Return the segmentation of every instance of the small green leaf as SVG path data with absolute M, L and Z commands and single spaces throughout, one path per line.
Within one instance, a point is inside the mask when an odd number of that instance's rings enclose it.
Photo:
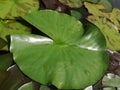
M 1 38 L 0 39 L 0 49 L 4 47 L 7 43 L 6 41 Z
M 112 10 L 112 6 L 110 2 L 108 1 L 110 0 L 100 0 L 99 4 L 101 4 L 105 7 L 105 11 L 110 12 Z
M 0 0 L 0 18 L 5 19 L 5 18 L 9 19 L 23 15 L 26 13 L 30 12 L 28 11 L 33 11 L 38 9 L 39 7 L 39 1 L 37 0 Z
M 108 58 L 107 54 L 105 50 L 106 48 L 106 44 L 104 36 L 101 33 L 95 26 L 91 25 L 86 26 L 85 30 L 83 30 L 82 24 L 73 17 L 69 16 L 65 14 L 49 10 L 40 10 L 42 11 L 38 11 L 30 13 L 25 16 L 24 15 L 24 19 L 28 21 L 39 29 L 50 37 L 50 38 L 42 36 L 34 35 L 23 35 L 25 34 L 17 35 L 12 35 L 11 38 L 11 52 L 13 53 L 15 61 L 21 70 L 27 75 L 34 80 L 43 84 L 46 84 L 51 83 L 60 89 L 77 89 L 84 88 L 91 85 L 96 83 L 104 74 L 107 68 L 108 64 Z M 25 63 L 30 63 L 28 64 Z
M 89 21 L 94 24 L 98 27 L 105 37 L 107 42 L 107 48 L 111 50 L 120 50 L 120 34 L 118 30 L 120 30 L 120 25 L 119 20 L 120 22 L 119 18 L 120 19 L 119 13 L 120 15 L 120 10 L 114 8 L 112 12 L 110 13 L 106 13 L 101 11 L 101 9 L 105 8 L 101 5 L 99 5 L 91 4 L 86 2 L 85 5 L 89 12 L 89 13 L 94 14 L 87 17 L 89 18 L 87 18 L 88 20 Z M 94 8 L 95 7 L 97 8 Z
M 120 77 L 116 75 L 109 73 L 106 77 L 105 75 L 102 82 L 104 86 L 107 86 L 116 87 L 120 88 Z
M 5 55 L 0 55 L 0 69 L 6 70 L 6 69 L 12 65 L 13 61 L 12 55 L 10 54 L 3 54 Z

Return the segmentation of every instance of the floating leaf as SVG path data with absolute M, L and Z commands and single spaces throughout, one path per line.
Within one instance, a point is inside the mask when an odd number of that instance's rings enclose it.
M 0 39 L 0 50 L 2 48 L 7 44 L 6 41 L 1 38 Z
M 25 34 L 17 35 L 12 35 L 11 38 L 11 52 L 13 52 L 14 57 L 15 61 L 21 70 L 27 75 L 34 80 L 43 84 L 46 84 L 51 83 L 57 87 L 61 89 L 75 89 L 84 88 L 97 82 L 104 74 L 107 68 L 108 64 L 108 57 L 105 50 L 106 46 L 106 43 L 104 37 L 101 33 L 95 26 L 91 25 L 86 26 L 86 33 L 83 29 L 82 24 L 73 17 L 69 16 L 65 14 L 49 10 L 43 10 L 34 12 L 28 14 L 22 18 L 28 21 L 50 37 L 51 38 L 35 35 L 23 35 Z M 25 63 L 30 63 L 28 64 Z
M 107 48 L 109 48 L 111 50 L 120 50 L 120 34 L 116 31 L 115 27 L 116 29 L 116 27 L 104 18 L 102 18 L 95 16 L 90 16 L 89 15 L 88 20 L 93 23 L 98 27 L 99 27 L 101 32 L 102 32 L 106 39 L 107 43 Z
M 116 75 L 109 73 L 106 77 L 105 75 L 102 82 L 104 86 L 119 87 L 120 89 L 120 77 Z
M 8 53 L 9 54 L 6 54 L 0 55 L 0 69 L 6 70 L 6 69 L 12 65 L 13 61 L 11 60 L 13 60 L 12 55 Z
M 30 28 L 29 28 L 26 26 L 21 24 L 21 23 L 14 21 L 10 20 L 12 21 L 8 20 L 10 21 L 7 20 L 5 21 L 0 21 L 0 28 L 1 26 L 0 31 L 0 38 L 4 39 L 6 42 L 6 36 L 8 35 L 22 33 L 30 33 L 31 32 Z
M 85 0 L 59 0 L 60 2 L 64 4 L 69 6 L 70 7 L 74 7 L 78 8 L 82 6 L 83 5 L 83 1 Z
M 115 87 L 104 87 L 102 90 L 116 90 L 116 88 Z M 118 88 L 117 90 L 119 90 Z M 101 89 L 100 90 L 101 90 Z
M 25 14 L 26 13 L 31 12 L 29 11 L 37 10 L 39 6 L 39 1 L 37 0 L 0 0 L 0 18 L 4 18 L 2 19 L 9 18 L 9 19 L 12 18 L 17 17 Z
M 100 1 L 98 0 L 58 0 L 65 5 L 69 5 L 67 6 L 74 8 L 78 8 L 82 6 L 84 1 L 86 1 L 94 3 L 98 3 Z
M 42 85 L 41 86 L 39 90 L 50 90 L 50 88 L 46 86 Z
M 18 90 L 33 90 L 33 86 L 32 82 L 28 82 L 30 83 L 27 83 L 21 86 Z
M 72 16 L 79 20 L 81 17 L 82 16 L 80 12 L 73 10 L 71 10 L 71 16 Z
M 118 31 L 119 25 L 120 25 L 118 20 L 120 19 L 119 17 L 116 13 L 115 15 L 115 11 L 117 13 L 118 10 L 117 9 L 113 9 L 113 12 L 111 13 L 105 13 L 99 10 L 101 9 L 105 8 L 104 7 L 100 5 L 96 5 L 88 3 L 85 3 L 85 5 L 91 14 L 94 14 L 90 16 L 89 15 L 88 19 L 90 22 L 94 24 L 98 27 L 105 37 L 107 42 L 107 47 L 112 50 L 120 50 L 120 35 Z M 116 17 L 117 15 L 118 17 Z M 97 8 L 94 8 L 95 7 Z M 92 9 L 89 9 L 90 8 Z M 119 15 L 119 12 L 118 13 Z

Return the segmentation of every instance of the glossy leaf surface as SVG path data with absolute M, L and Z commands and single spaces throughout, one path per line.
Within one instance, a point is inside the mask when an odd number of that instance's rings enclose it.
M 85 3 L 85 5 L 87 8 L 89 12 L 90 13 L 94 15 L 89 16 L 88 19 L 90 22 L 94 24 L 98 27 L 105 37 L 107 42 L 107 47 L 112 50 L 120 50 L 120 35 L 118 31 L 120 26 L 119 21 L 120 17 L 119 16 L 120 10 L 116 9 L 117 8 L 113 9 L 114 10 L 110 13 L 107 13 L 100 11 L 105 8 L 101 5 L 97 5 L 88 3 Z M 94 8 L 95 7 L 97 8 Z
M 106 43 L 104 37 L 98 29 L 94 26 L 90 25 L 86 26 L 86 32 L 84 31 L 81 23 L 74 18 L 69 16 L 68 15 L 56 12 L 54 11 L 46 10 L 44 11 L 40 11 L 31 13 L 25 16 L 24 15 L 24 19 L 28 21 L 49 36 L 50 38 L 34 35 L 23 35 L 25 34 L 17 35 L 12 35 L 11 38 L 11 52 L 13 52 L 14 58 L 15 61 L 21 70 L 32 79 L 44 84 L 52 83 L 54 85 L 59 88 L 66 89 L 75 89 L 84 88 L 97 82 L 103 75 L 106 70 L 108 63 L 108 58 L 106 52 L 105 53 Z
M 110 2 L 108 1 L 110 0 L 100 0 L 99 3 L 100 4 L 104 6 L 105 8 L 104 12 L 105 11 L 110 12 L 112 10 L 112 6 Z
M 6 19 L 10 18 L 8 19 L 16 17 L 23 15 L 28 12 L 30 11 L 37 10 L 39 6 L 39 1 L 37 0 L 0 0 L 0 18 L 4 18 L 2 19 L 8 18 Z

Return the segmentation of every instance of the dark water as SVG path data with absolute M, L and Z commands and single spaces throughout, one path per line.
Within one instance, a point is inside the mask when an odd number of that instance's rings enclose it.
M 119 8 L 120 10 L 120 0 L 108 0 L 112 3 L 113 7 Z

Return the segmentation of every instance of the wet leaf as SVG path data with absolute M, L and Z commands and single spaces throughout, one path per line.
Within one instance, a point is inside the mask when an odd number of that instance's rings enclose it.
M 7 43 L 6 41 L 1 38 L 0 39 L 0 49 L 4 47 Z
M 104 74 L 107 68 L 108 64 L 108 58 L 105 50 L 106 48 L 106 44 L 104 36 L 101 33 L 95 26 L 91 25 L 86 26 L 86 33 L 83 29 L 82 24 L 73 17 L 69 16 L 65 14 L 49 10 L 40 10 L 42 11 L 38 11 L 30 13 L 23 17 L 23 18 L 36 27 L 49 36 L 50 38 L 42 36 L 34 35 L 27 35 L 23 34 L 19 35 L 12 35 L 11 38 L 11 52 L 13 53 L 15 61 L 21 70 L 27 75 L 34 80 L 38 82 L 43 84 L 47 84 L 51 83 L 57 87 L 59 88 L 66 89 L 75 89 L 84 88 L 93 84 L 97 82 Z M 30 64 L 25 64 L 28 63 Z
M 39 6 L 39 1 L 37 0 L 0 0 L 0 18 L 5 19 L 5 18 L 9 19 L 23 15 L 26 13 L 31 12 L 29 11 L 37 10 Z
M 8 54 L 10 53 L 6 54 L 0 55 L 0 68 L 1 70 L 5 70 L 12 65 L 13 61 L 12 54 Z
M 32 82 L 28 82 L 30 83 L 27 83 L 21 86 L 18 90 L 33 90 L 33 86 Z
M 105 75 L 102 82 L 104 86 L 119 87 L 120 87 L 120 77 L 116 75 L 109 73 L 106 77 Z
M 105 7 L 105 11 L 110 12 L 112 10 L 112 6 L 110 2 L 108 1 L 110 0 L 100 0 L 99 3 L 100 4 L 104 6 Z
M 93 2 L 91 3 L 96 3 L 100 0 L 58 0 L 65 5 L 69 5 L 67 6 L 74 8 L 78 8 L 82 6 L 84 1 Z
M 98 27 L 105 37 L 107 42 L 107 45 L 108 49 L 113 50 L 120 50 L 120 35 L 118 31 L 119 29 L 119 24 L 120 26 L 118 19 L 119 21 L 119 16 L 117 15 L 117 11 L 120 11 L 117 9 L 113 9 L 112 13 L 105 13 L 100 10 L 105 8 L 101 5 L 96 5 L 88 3 L 85 3 L 85 5 L 90 13 L 94 15 L 90 15 L 88 18 L 88 22 L 89 21 L 94 24 Z M 95 7 L 97 8 L 94 8 Z M 89 9 L 90 8 L 92 9 Z M 119 15 L 119 12 L 118 13 Z
M 7 41 L 6 38 L 6 36 L 13 34 L 26 33 L 30 33 L 31 32 L 30 28 L 26 27 L 28 26 L 23 25 L 20 23 L 13 20 L 7 20 L 5 21 L 0 21 L 0 28 L 1 26 L 0 31 L 0 38 L 5 39 L 3 40 Z

